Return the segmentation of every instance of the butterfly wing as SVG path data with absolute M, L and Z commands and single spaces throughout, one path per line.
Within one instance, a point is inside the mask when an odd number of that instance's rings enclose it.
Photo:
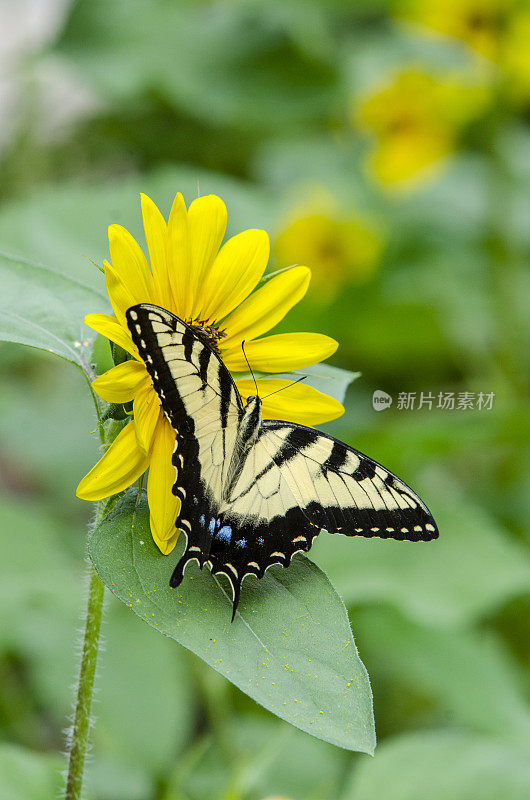
M 417 541 L 435 539 L 438 535 L 436 524 L 426 505 L 404 482 L 373 460 L 343 443 L 315 430 L 286 422 L 268 421 L 262 423 L 258 439 L 246 456 L 239 478 L 218 513 L 223 537 L 214 536 L 208 558 L 213 573 L 226 573 L 234 589 L 234 612 L 243 578 L 250 573 L 261 578 L 268 567 L 277 563 L 287 567 L 296 552 L 309 550 L 321 529 L 350 536 L 358 535 Z
M 144 304 L 128 309 L 127 318 L 131 334 L 146 365 L 166 415 L 177 433 L 173 460 L 177 473 L 174 491 L 182 500 L 178 524 L 187 534 L 187 546 L 170 580 L 172 587 L 180 583 L 188 560 L 196 559 L 201 567 L 208 562 L 214 574 L 224 573 L 232 584 L 235 615 L 242 579 L 250 573 L 260 577 L 275 562 L 287 567 L 296 551 L 308 551 L 321 528 L 333 533 L 426 541 L 438 537 L 437 527 L 427 507 L 405 483 L 373 460 L 329 436 L 304 426 L 278 421 L 262 422 L 256 442 L 242 453 L 238 448 L 238 434 L 243 412 L 240 396 L 226 367 L 211 348 L 182 320 L 156 306 Z M 229 468 L 237 463 L 236 479 Z
M 195 535 L 189 544 L 193 553 L 208 553 L 212 537 L 211 530 L 199 521 L 213 518 L 221 501 L 222 487 L 226 483 L 227 471 L 233 455 L 242 408 L 240 396 L 230 374 L 212 348 L 205 342 L 183 321 L 168 311 L 150 304 L 141 304 L 128 309 L 126 316 L 131 335 L 146 366 L 164 411 L 176 434 L 175 448 L 172 459 L 176 474 L 173 492 L 182 502 L 177 525 L 189 536 L 193 527 Z
M 328 435 L 307 427 L 278 421 L 267 421 L 263 423 L 259 441 L 268 452 L 271 460 L 280 470 L 285 481 L 310 524 L 334 533 L 412 540 L 430 540 L 438 536 L 436 524 L 427 506 L 404 482 L 384 467 L 365 455 Z

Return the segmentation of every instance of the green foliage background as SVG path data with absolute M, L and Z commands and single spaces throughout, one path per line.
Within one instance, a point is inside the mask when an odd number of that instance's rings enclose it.
M 191 202 L 197 191 L 219 193 L 228 205 L 230 232 L 264 226 L 274 239 L 308 197 L 334 197 L 338 215 L 359 212 L 374 221 L 383 244 L 376 270 L 364 283 L 343 278 L 326 303 L 313 290 L 282 324 L 283 330 L 319 330 L 340 339 L 333 364 L 362 373 L 347 395 L 345 416 L 325 428 L 402 475 L 427 501 L 440 525 L 440 540 L 430 545 L 320 537 L 310 555 L 326 572 L 346 603 L 359 651 L 371 677 L 379 742 L 374 760 L 316 740 L 272 716 L 182 648 L 149 628 L 113 597 L 108 598 L 87 793 L 94 800 L 255 800 L 279 794 L 294 800 L 477 800 L 526 798 L 530 793 L 529 629 L 530 564 L 528 558 L 529 423 L 527 413 L 528 287 L 528 107 L 502 95 L 502 81 L 491 78 L 493 101 L 467 133 L 436 178 L 398 196 L 377 185 L 363 167 L 367 141 L 350 123 L 350 111 L 374 76 L 394 65 L 467 71 L 475 69 L 475 57 L 464 43 L 426 37 L 395 22 L 390 4 L 284 0 L 268 2 L 80 1 L 67 9 L 54 39 L 19 67 L 19 117 L 0 156 L 1 329 L 19 342 L 18 303 L 38 316 L 44 346 L 57 351 L 45 317 L 62 318 L 69 337 L 78 332 L 81 349 L 67 358 L 83 356 L 83 313 L 106 310 L 101 275 L 91 263 L 107 256 L 106 228 L 112 221 L 124 224 L 140 239 L 139 191 L 148 193 L 166 213 L 177 189 Z M 84 600 L 85 529 L 91 509 L 73 496 L 76 484 L 98 456 L 92 405 L 82 374 L 64 360 L 10 342 L 0 345 L 0 599 L 0 800 L 38 800 L 57 795 L 65 721 L 71 710 L 76 642 Z M 398 410 L 397 395 L 401 392 L 495 392 L 492 410 Z M 63 117 L 74 95 L 55 90 L 53 108 L 43 102 L 42 79 L 61 67 L 92 100 L 74 122 Z M 67 306 L 57 284 L 38 286 L 25 259 L 43 264 L 93 293 L 90 309 L 71 290 Z M 377 414 L 370 399 L 377 388 L 394 396 L 391 408 Z M 11 279 L 25 269 L 28 282 L 13 296 Z

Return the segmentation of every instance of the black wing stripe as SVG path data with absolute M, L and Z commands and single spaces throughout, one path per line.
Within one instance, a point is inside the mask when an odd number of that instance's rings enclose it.
M 228 371 L 226 368 L 219 371 L 219 375 L 221 402 L 220 408 L 221 420 L 221 426 L 226 428 L 232 390 L 232 380 Z
M 195 339 L 192 333 L 189 329 L 186 329 L 182 336 L 182 343 L 184 347 L 184 360 L 191 362 L 192 360 L 193 347 Z
M 347 452 L 344 447 L 341 447 L 338 442 L 334 441 L 331 452 L 327 459 L 323 462 L 321 468 L 323 472 L 329 469 L 336 471 L 340 470 L 341 467 L 344 466 L 347 459 Z
M 204 384 L 208 383 L 208 367 L 211 357 L 211 351 L 206 347 L 201 349 L 199 356 L 199 374 Z

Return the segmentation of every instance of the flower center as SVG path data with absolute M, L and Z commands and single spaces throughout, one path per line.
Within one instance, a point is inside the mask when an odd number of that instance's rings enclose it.
M 213 324 L 209 324 L 207 320 L 190 320 L 186 322 L 193 330 L 196 335 L 206 343 L 219 355 L 218 341 L 227 336 L 226 331 L 220 329 Z

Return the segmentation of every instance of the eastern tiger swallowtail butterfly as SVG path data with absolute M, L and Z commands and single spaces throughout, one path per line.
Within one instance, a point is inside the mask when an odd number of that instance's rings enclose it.
M 245 406 L 232 377 L 206 338 L 175 315 L 154 305 L 142 304 L 129 308 L 126 314 L 129 330 L 148 371 L 162 407 L 177 436 L 172 461 L 177 473 L 172 492 L 182 500 L 177 526 L 187 534 L 187 546 L 169 581 L 173 588 L 181 583 L 187 561 L 196 560 L 201 568 L 206 562 L 214 574 L 224 573 L 233 588 L 233 620 L 244 576 L 251 574 L 261 578 L 269 566 L 278 563 L 287 568 L 295 552 L 308 551 L 322 528 L 331 533 L 411 540 L 431 540 L 438 536 L 437 526 L 426 505 L 404 482 L 367 456 L 326 434 L 294 423 L 261 419 L 261 398 L 249 397 Z

